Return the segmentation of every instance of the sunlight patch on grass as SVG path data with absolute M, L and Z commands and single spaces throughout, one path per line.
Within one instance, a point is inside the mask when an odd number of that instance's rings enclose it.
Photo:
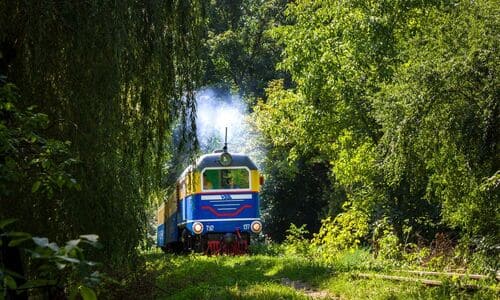
M 354 273 L 341 273 L 328 279 L 321 284 L 321 288 L 328 290 L 333 294 L 339 296 L 343 299 L 371 299 L 375 300 L 390 299 L 444 299 L 495 299 L 494 293 L 487 290 L 483 290 L 473 293 L 450 286 L 430 287 L 422 284 L 409 282 L 397 282 L 374 278 L 370 279 L 361 279 L 356 277 Z
M 280 284 L 267 282 L 268 283 L 250 285 L 243 288 L 237 287 L 230 288 L 230 292 L 232 297 L 231 299 L 257 299 L 261 300 L 288 299 L 309 299 L 308 297 L 292 288 L 281 285 Z
M 389 272 L 390 268 L 368 259 L 363 251 L 345 253 L 327 264 L 319 261 L 302 257 L 268 256 L 263 255 L 245 256 L 221 256 L 187 255 L 183 256 L 165 255 L 155 255 L 147 256 L 148 265 L 158 274 L 156 284 L 158 288 L 157 299 L 308 299 L 306 295 L 281 282 L 286 281 L 299 281 L 305 283 L 313 289 L 320 291 L 328 291 L 330 295 L 346 299 L 448 299 L 452 298 L 461 299 L 495 299 L 495 293 L 490 290 L 482 290 L 474 293 L 470 293 L 458 288 L 456 284 L 450 284 L 439 287 L 429 287 L 418 283 L 406 282 L 397 282 L 374 278 L 359 278 L 355 276 L 359 272 Z
M 276 283 L 266 282 L 266 283 L 241 286 L 237 284 L 230 287 L 215 286 L 207 283 L 188 287 L 174 294 L 166 296 L 161 296 L 157 299 L 168 299 L 170 300 L 185 299 L 216 300 L 245 299 L 267 300 L 282 299 L 293 299 L 302 300 L 309 299 L 305 295 L 289 287 L 286 287 Z
M 279 273 L 283 271 L 284 267 L 282 264 L 277 264 L 273 266 L 265 273 L 263 274 L 266 276 L 271 277 L 275 276 Z

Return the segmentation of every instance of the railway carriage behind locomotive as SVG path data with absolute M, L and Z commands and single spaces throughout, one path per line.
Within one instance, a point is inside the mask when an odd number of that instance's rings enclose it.
M 172 251 L 191 250 L 216 254 L 221 252 L 238 254 L 247 252 L 250 241 L 250 235 L 261 232 L 262 228 L 259 207 L 259 193 L 262 179 L 256 166 L 248 156 L 243 154 L 230 154 L 225 146 L 222 151 L 201 156 L 194 164 L 186 168 L 176 182 L 175 190 L 160 207 L 157 212 L 157 246 L 166 251 Z

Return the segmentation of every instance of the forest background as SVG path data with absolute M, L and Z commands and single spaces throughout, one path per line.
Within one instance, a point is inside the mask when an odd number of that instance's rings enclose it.
M 314 234 L 317 244 L 329 250 L 359 245 L 400 249 L 401 245 L 427 246 L 444 239 L 460 250 L 461 261 L 472 261 L 485 270 L 498 270 L 500 165 L 499 136 L 499 9 L 496 1 L 293 1 L 180 1 L 60 2 L 47 0 L 34 2 L 0 1 L 0 152 L 0 216 L 4 233 L 10 225 L 15 232 L 27 232 L 61 244 L 82 234 L 97 234 L 102 247 L 87 254 L 111 269 L 136 269 L 140 250 L 151 246 L 147 238 L 154 207 L 161 201 L 181 169 L 197 154 L 195 91 L 208 86 L 221 93 L 238 93 L 249 106 L 250 122 L 262 135 L 254 142 L 267 153 L 262 165 L 266 180 L 261 200 L 267 233 L 273 241 L 282 242 L 291 223 Z M 16 246 L 28 243 L 28 238 L 4 234 L 4 238 L 17 240 Z

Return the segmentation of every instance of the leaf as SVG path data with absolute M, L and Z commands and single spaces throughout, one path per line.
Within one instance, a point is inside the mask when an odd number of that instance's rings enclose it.
M 7 275 L 4 278 L 4 282 L 5 286 L 6 286 L 11 289 L 16 289 L 17 287 L 17 285 L 15 281 L 11 276 Z
M 11 238 L 31 238 L 31 235 L 29 233 L 21 232 L 9 232 L 4 235 Z
M 95 234 L 88 234 L 86 235 L 80 235 L 80 238 L 82 238 L 94 243 L 98 242 L 98 240 L 99 236 Z
M 18 273 L 17 273 L 13 271 L 7 270 L 3 270 L 4 272 L 14 278 L 24 279 L 24 277 Z
M 103 277 L 99 271 L 94 271 L 90 276 L 90 281 L 94 283 L 94 284 L 98 284 L 102 281 L 101 280 Z
M 30 280 L 25 283 L 18 288 L 21 289 L 28 289 L 41 287 L 50 286 L 56 285 L 56 280 L 38 279 L 34 280 Z
M 32 238 L 35 244 L 39 246 L 44 248 L 48 246 L 49 243 L 48 238 L 42 237 L 34 237 Z
M 41 254 L 35 251 L 27 250 L 31 255 L 31 257 L 37 259 L 37 258 L 41 258 L 42 256 Z
M 48 246 L 49 248 L 55 252 L 59 251 L 59 249 L 60 249 L 56 243 L 52 242 L 53 243 L 49 243 Z
M 66 243 L 66 248 L 68 251 L 73 249 L 78 246 L 78 244 L 82 241 L 79 239 L 74 239 L 76 240 L 71 240 Z
M 17 219 L 11 218 L 8 219 L 0 220 L 0 229 L 3 229 L 7 226 L 17 221 Z
M 101 277 L 101 275 L 99 271 L 95 271 L 89 276 L 94 277 Z
M 32 193 L 33 193 L 37 192 L 41 184 L 41 183 L 39 180 L 35 182 L 32 187 Z
M 70 289 L 69 298 L 69 300 L 75 300 L 77 298 L 78 292 L 78 288 L 76 286 L 72 286 Z
M 77 263 L 80 263 L 80 260 L 66 256 L 55 256 L 58 258 L 63 260 L 67 262 L 79 264 Z
M 84 300 L 97 300 L 97 297 L 94 291 L 91 289 L 85 286 L 80 286 L 80 293 L 83 299 Z
M 21 244 L 25 241 L 30 239 L 30 237 L 24 237 L 26 238 L 21 238 L 15 239 L 10 241 L 8 245 L 10 247 L 16 247 Z
M 13 170 L 11 169 L 15 169 L 17 168 L 17 164 L 15 160 L 10 157 L 6 157 L 8 158 L 5 158 L 5 165 L 7 168 Z
M 91 261 L 85 261 L 83 262 L 89 266 L 94 266 L 98 265 L 98 263 Z
M 56 262 L 56 267 L 59 269 L 57 270 L 61 270 L 64 269 L 67 265 L 62 263 Z

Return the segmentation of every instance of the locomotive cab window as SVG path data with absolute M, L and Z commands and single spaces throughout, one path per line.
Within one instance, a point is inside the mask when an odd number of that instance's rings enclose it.
M 206 169 L 203 173 L 202 186 L 203 184 L 203 190 L 215 190 L 238 189 L 250 189 L 250 175 L 248 169 L 244 168 L 233 168 L 231 169 Z

